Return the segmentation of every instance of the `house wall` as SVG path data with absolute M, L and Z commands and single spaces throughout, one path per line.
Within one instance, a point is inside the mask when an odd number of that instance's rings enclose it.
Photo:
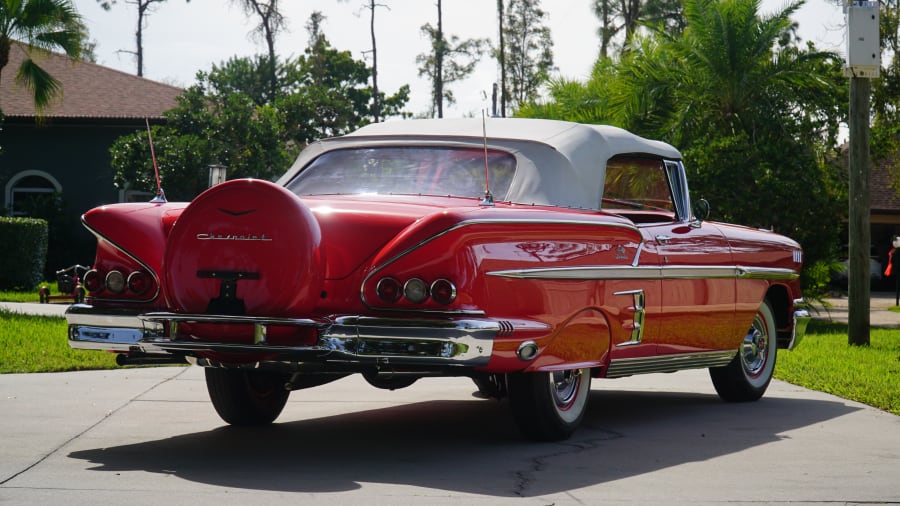
M 113 173 L 110 163 L 109 148 L 118 137 L 142 128 L 136 124 L 102 125 L 90 122 L 62 122 L 49 119 L 42 125 L 15 122 L 8 119 L 0 128 L 0 192 L 0 207 L 6 208 L 8 195 L 6 189 L 10 180 L 26 171 L 48 174 L 59 184 L 64 207 L 62 216 L 57 219 L 56 230 L 51 232 L 52 237 L 47 262 L 47 273 L 77 263 L 88 265 L 93 263 L 95 240 L 81 225 L 80 216 L 86 211 L 99 205 L 114 203 L 119 200 L 119 193 L 113 184 Z

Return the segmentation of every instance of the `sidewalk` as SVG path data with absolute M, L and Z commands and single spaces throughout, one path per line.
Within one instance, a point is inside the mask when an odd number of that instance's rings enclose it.
M 900 328 L 900 313 L 892 312 L 887 309 L 895 306 L 895 294 L 891 292 L 872 292 L 870 300 L 870 323 L 871 327 L 892 328 Z M 829 307 L 822 308 L 822 305 L 814 304 L 814 310 L 810 312 L 813 318 L 822 320 L 847 323 L 849 311 L 849 302 L 846 296 L 825 299 Z

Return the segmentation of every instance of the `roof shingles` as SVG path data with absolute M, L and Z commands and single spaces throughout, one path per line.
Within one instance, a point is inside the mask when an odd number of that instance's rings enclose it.
M 34 61 L 62 84 L 62 95 L 42 111 L 42 116 L 49 118 L 81 118 L 152 119 L 161 118 L 163 112 L 175 106 L 177 97 L 183 90 L 177 87 L 157 82 L 84 61 L 74 61 L 65 55 L 32 51 Z M 36 112 L 30 90 L 16 83 L 15 79 L 19 66 L 28 56 L 22 43 L 13 43 L 9 62 L 0 75 L 0 109 L 8 118 L 21 117 L 34 117 Z

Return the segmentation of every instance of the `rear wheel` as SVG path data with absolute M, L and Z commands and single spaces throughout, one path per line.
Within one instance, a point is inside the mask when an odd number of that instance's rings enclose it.
M 591 378 L 589 369 L 575 369 L 562 371 L 539 373 L 515 373 L 509 375 L 508 384 L 510 403 L 515 420 L 521 431 L 530 439 L 544 441 L 556 441 L 566 439 L 572 435 L 580 423 L 585 413 L 590 391 Z
M 289 394 L 285 386 L 289 379 L 286 375 L 264 371 L 251 370 L 206 368 L 205 373 L 208 392 L 214 407 L 222 419 L 229 424 L 242 426 L 263 425 L 273 422 L 278 416 L 286 404 Z
M 710 374 L 714 386 L 720 398 L 728 402 L 744 402 L 758 400 L 765 392 L 773 376 L 777 353 L 777 338 L 774 315 L 768 302 L 763 301 L 746 335 L 736 356 L 726 367 L 710 368 Z

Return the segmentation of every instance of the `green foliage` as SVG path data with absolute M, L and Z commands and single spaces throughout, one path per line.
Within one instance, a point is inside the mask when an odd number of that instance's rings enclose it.
M 779 352 L 775 374 L 776 378 L 808 388 L 825 392 L 864 403 L 895 414 L 900 415 L 900 329 L 871 329 L 871 346 L 847 346 L 847 324 L 830 324 L 813 320 L 809 326 L 807 335 L 798 347 L 790 352 Z
M 371 88 L 366 85 L 370 73 L 364 63 L 353 59 L 349 52 L 334 50 L 322 36 L 303 56 L 277 65 L 278 84 L 274 101 L 269 100 L 268 78 L 269 58 L 264 56 L 252 58 L 233 58 L 207 72 L 197 73 L 198 82 L 179 97 L 178 106 L 166 113 L 168 123 L 164 126 L 153 126 L 152 132 L 162 183 L 170 200 L 190 200 L 207 188 L 209 164 L 220 163 L 227 167 L 229 179 L 247 177 L 274 180 L 288 168 L 302 147 L 316 139 L 346 133 L 368 123 L 371 117 Z M 111 148 L 114 181 L 118 187 L 155 192 L 155 178 L 147 132 L 140 131 L 118 139 Z M 382 97 L 382 115 L 397 115 L 408 100 L 409 87 L 404 86 L 392 97 Z
M 470 39 L 460 40 L 458 36 L 453 35 L 448 39 L 442 28 L 440 20 L 440 2 L 438 2 L 439 22 L 437 28 L 428 23 L 421 27 L 421 34 L 431 41 L 431 48 L 430 52 L 417 55 L 416 60 L 419 76 L 428 78 L 432 85 L 432 105 L 431 116 L 443 117 L 443 103 L 455 104 L 455 98 L 447 85 L 465 78 L 473 72 L 488 43 L 487 39 Z
M 543 24 L 546 13 L 540 8 L 538 0 L 508 0 L 503 28 L 505 44 L 503 61 L 506 67 L 507 91 L 511 106 L 516 108 L 537 98 L 539 89 L 548 81 L 550 72 L 554 70 L 551 33 L 549 27 Z
M 872 87 L 871 104 L 874 115 L 871 130 L 871 150 L 873 162 L 885 165 L 893 176 L 893 187 L 900 193 L 900 129 L 900 53 L 900 2 L 896 0 L 882 0 L 879 19 L 881 26 L 881 46 L 884 52 L 882 58 L 888 62 L 880 70 L 880 78 L 871 80 Z
M 0 263 L 3 267 L 0 271 L 0 289 L 13 289 L 32 290 L 43 278 L 43 272 L 47 253 L 48 235 L 48 226 L 46 221 L 38 219 L 0 217 L 0 237 L 5 238 L 0 244 Z
M 594 0 L 593 8 L 600 24 L 598 34 L 601 40 L 600 57 L 604 59 L 613 56 L 609 53 L 616 46 L 622 48 L 624 53 L 631 44 L 633 36 L 640 25 L 654 26 L 671 33 L 679 33 L 684 29 L 686 22 L 684 17 L 680 0 L 633 0 L 626 2 L 615 0 Z M 622 34 L 621 44 L 614 42 Z

